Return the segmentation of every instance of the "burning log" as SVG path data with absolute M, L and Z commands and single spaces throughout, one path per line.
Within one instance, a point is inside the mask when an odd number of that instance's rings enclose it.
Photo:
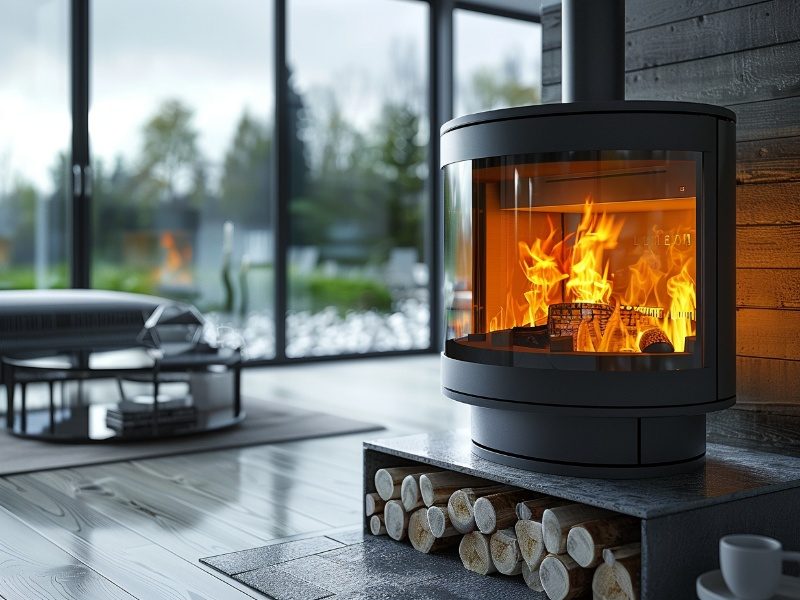
M 492 534 L 490 540 L 490 554 L 494 565 L 498 572 L 507 575 L 517 575 L 521 573 L 523 561 L 514 529 L 508 528 L 499 530 Z
M 437 538 L 451 537 L 461 535 L 451 524 L 447 510 L 447 505 L 436 505 L 432 506 L 427 509 L 427 517 L 432 534 Z
M 566 552 L 567 537 L 570 527 L 592 520 L 617 516 L 616 514 L 608 510 L 580 504 L 567 504 L 546 509 L 542 517 L 543 536 L 546 550 L 553 554 L 562 554 Z
M 413 466 L 411 467 L 400 467 L 379 469 L 375 474 L 374 481 L 376 490 L 381 499 L 385 501 L 400 498 L 402 481 L 408 475 L 416 473 L 423 473 L 427 468 L 420 466 Z
M 419 479 L 419 484 L 421 496 L 425 505 L 429 507 L 435 504 L 446 504 L 453 493 L 458 490 L 467 487 L 478 487 L 492 485 L 490 481 L 470 475 L 448 471 L 437 471 L 439 472 L 427 473 L 422 474 Z
M 639 340 L 639 348 L 642 352 L 659 353 L 670 353 L 675 351 L 672 343 L 665 333 L 659 327 L 653 327 L 643 332 Z
M 516 510 L 517 503 L 536 494 L 525 490 L 512 490 L 478 498 L 475 502 L 473 511 L 477 528 L 481 533 L 491 534 L 498 530 L 513 526 L 517 519 Z
M 463 536 L 459 545 L 459 555 L 463 564 L 466 569 L 482 575 L 487 575 L 496 572 L 496 568 L 491 558 L 489 542 L 489 536 L 476 532 L 471 532 Z
M 524 561 L 533 570 L 537 570 L 546 554 L 543 536 L 542 524 L 538 521 L 530 520 L 518 520 L 515 526 L 515 531 L 519 547 Z
M 592 582 L 592 592 L 597 600 L 638 600 L 640 592 L 640 546 L 637 542 L 614 548 L 603 550 L 604 562 L 597 567 Z
M 376 492 L 365 494 L 365 516 L 371 516 L 378 513 L 382 513 L 385 506 L 385 502 Z
M 431 532 L 428 521 L 426 508 L 419 508 L 412 513 L 409 520 L 408 531 L 408 537 L 413 547 L 417 550 L 426 554 L 440 549 L 452 546 L 458 543 L 458 539 L 454 537 L 442 538 L 436 538 Z
M 455 491 L 450 497 L 447 504 L 450 521 L 453 527 L 460 532 L 465 534 L 476 530 L 476 524 L 474 514 L 474 504 L 478 498 L 492 494 L 509 491 L 509 486 L 498 485 L 479 488 L 465 488 Z
M 540 573 L 538 569 L 531 569 L 523 560 L 521 571 L 525 584 L 531 589 L 538 592 L 543 592 L 544 588 L 542 585 L 540 577 Z
M 590 590 L 592 582 L 592 572 L 579 566 L 572 558 L 564 554 L 560 555 L 548 554 L 543 560 L 539 570 L 539 574 L 542 585 L 550 600 L 568 600 L 583 595 Z
M 625 516 L 611 519 L 598 519 L 586 522 L 575 526 L 570 529 L 567 538 L 567 552 L 578 564 L 585 568 L 596 566 L 602 559 L 603 550 L 639 539 L 641 525 L 638 519 Z
M 384 524 L 384 516 L 375 514 L 371 516 L 369 523 L 370 532 L 374 535 L 385 535 L 387 531 Z
M 405 538 L 408 529 L 409 521 L 409 515 L 404 509 L 400 501 L 396 500 L 391 500 L 386 503 L 384 511 L 384 524 L 388 535 L 393 539 L 399 541 Z

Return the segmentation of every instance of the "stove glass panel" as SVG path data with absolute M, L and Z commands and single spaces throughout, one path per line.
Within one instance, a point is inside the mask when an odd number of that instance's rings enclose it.
M 702 154 L 697 152 L 659 151 L 590 151 L 489 158 L 452 164 L 445 168 L 445 293 L 448 355 L 469 360 L 545 368 L 568 368 L 614 370 L 664 370 L 701 367 L 699 259 L 701 249 L 698 231 Z

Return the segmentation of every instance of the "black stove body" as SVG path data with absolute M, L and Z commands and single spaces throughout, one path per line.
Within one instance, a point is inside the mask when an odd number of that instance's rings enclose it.
M 456 119 L 442 126 L 441 161 L 445 176 L 445 302 L 447 330 L 442 362 L 443 394 L 471 406 L 474 452 L 487 459 L 534 470 L 580 476 L 625 477 L 654 476 L 686 471 L 703 465 L 706 413 L 730 407 L 735 401 L 735 115 L 716 106 L 673 102 L 620 100 L 623 61 L 587 68 L 581 51 L 600 34 L 611 36 L 608 47 L 622 49 L 621 3 L 617 0 L 564 4 L 564 89 L 569 103 L 492 111 Z

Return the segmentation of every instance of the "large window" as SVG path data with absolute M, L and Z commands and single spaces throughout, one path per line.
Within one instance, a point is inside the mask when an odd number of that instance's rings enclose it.
M 292 169 L 290 213 L 289 286 L 286 353 L 289 357 L 392 350 L 424 349 L 430 345 L 428 285 L 429 274 L 424 241 L 430 194 L 428 187 L 428 6 L 425 2 L 396 0 L 290 0 L 288 36 Z
M 440 340 L 441 302 L 439 263 L 441 183 L 436 149 L 440 125 L 455 114 L 539 101 L 540 32 L 533 9 L 501 0 L 472 0 L 467 4 L 419 0 L 0 0 L 0 289 L 57 288 L 71 285 L 150 294 L 194 304 L 208 317 L 207 336 L 223 344 L 242 346 L 247 359 L 275 361 L 436 349 Z
M 455 116 L 481 111 L 539 103 L 541 88 L 541 24 L 465 10 L 457 9 L 454 13 L 454 107 Z
M 17 0 L 3 3 L 3 15 L 0 19 L 0 154 L 0 289 L 65 287 L 69 285 L 67 210 L 69 206 L 70 146 L 68 4 L 62 0 L 42 0 L 35 2 Z
M 189 4 L 181 0 L 92 0 L 91 5 L 91 78 L 90 138 L 94 173 L 92 280 L 93 287 L 153 294 L 193 302 L 212 322 L 210 334 L 228 343 L 243 343 L 248 358 L 264 358 L 274 355 L 272 146 L 274 106 L 271 3 L 258 0 L 195 1 Z

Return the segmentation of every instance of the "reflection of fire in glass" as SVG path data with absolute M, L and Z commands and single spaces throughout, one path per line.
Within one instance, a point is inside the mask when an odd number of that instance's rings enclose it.
M 525 276 L 527 289 L 508 288 L 505 303 L 490 320 L 489 331 L 525 326 L 548 325 L 551 338 L 571 336 L 574 351 L 603 352 L 640 352 L 648 348 L 663 350 L 668 344 L 680 353 L 684 350 L 686 338 L 696 334 L 695 310 L 696 300 L 694 248 L 690 244 L 692 236 L 688 223 L 673 234 L 654 233 L 652 238 L 675 240 L 661 248 L 665 251 L 658 254 L 656 245 L 645 246 L 634 263 L 627 265 L 627 277 L 614 277 L 609 252 L 618 248 L 626 220 L 623 216 L 599 212 L 591 200 L 587 200 L 576 229 L 562 237 L 552 218 L 547 217 L 549 231 L 545 239 L 537 238 L 531 244 L 519 241 L 519 265 Z
M 193 253 L 191 243 L 185 233 L 180 232 L 164 231 L 160 237 L 160 244 L 163 254 L 163 261 L 156 271 L 156 280 L 161 283 L 172 286 L 187 286 L 193 283 L 192 262 Z

